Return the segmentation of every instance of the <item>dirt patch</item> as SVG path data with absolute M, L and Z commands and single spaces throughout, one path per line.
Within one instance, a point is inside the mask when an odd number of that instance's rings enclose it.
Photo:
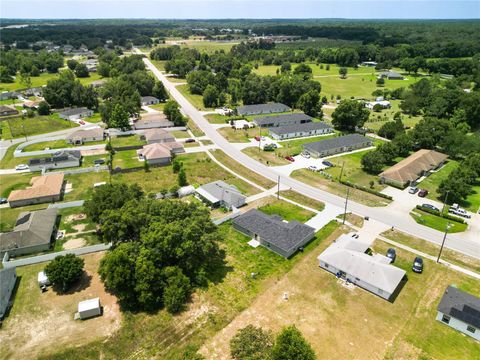
M 86 244 L 86 240 L 82 238 L 76 238 L 66 241 L 63 245 L 63 249 L 66 250 L 74 249 L 84 247 Z
M 99 262 L 105 253 L 101 252 L 84 256 L 85 264 L 85 273 L 81 280 L 66 294 L 58 294 L 51 288 L 42 294 L 36 281 L 37 272 L 43 269 L 44 265 L 40 264 L 18 269 L 20 281 L 13 307 L 0 332 L 0 358 L 17 359 L 35 358 L 41 354 L 46 354 L 57 351 L 69 346 L 76 346 L 90 342 L 96 339 L 108 336 L 120 327 L 121 317 L 116 298 L 106 292 L 97 272 Z M 103 316 L 98 317 L 83 321 L 73 319 L 79 301 L 99 296 L 103 310 Z
M 78 224 L 71 227 L 78 232 L 83 232 L 85 230 L 86 226 L 86 224 Z
M 94 149 L 92 150 L 82 150 L 80 151 L 82 156 L 89 156 L 98 155 L 102 155 L 107 153 L 105 149 Z
M 78 214 L 75 214 L 67 216 L 65 220 L 66 223 L 69 223 L 73 221 L 78 221 L 86 219 L 86 214 L 82 213 Z

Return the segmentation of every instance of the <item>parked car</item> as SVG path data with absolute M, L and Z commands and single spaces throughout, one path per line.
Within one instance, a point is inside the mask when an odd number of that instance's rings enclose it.
M 411 186 L 408 191 L 410 193 L 408 194 L 413 194 L 417 193 L 418 189 L 417 187 L 413 186 Z
M 285 159 L 291 162 L 294 162 L 296 160 L 291 156 L 286 156 Z
M 195 141 L 195 139 L 191 138 L 189 138 L 185 140 L 185 143 L 194 143 Z
M 396 257 L 396 252 L 394 248 L 390 248 L 387 250 L 386 257 L 390 258 L 392 263 L 395 261 Z
M 429 209 L 433 211 L 439 211 L 437 212 L 441 211 L 436 207 L 430 204 L 422 204 L 422 207 Z
M 414 260 L 412 267 L 412 270 L 417 273 L 422 273 L 423 271 L 423 259 L 420 257 L 416 257 Z
M 29 166 L 25 164 L 20 164 L 16 166 L 15 169 L 16 170 L 25 170 L 29 169 Z
M 261 137 L 260 136 L 256 136 L 253 138 L 257 141 L 260 141 L 261 139 Z
M 318 166 L 312 165 L 310 167 L 309 165 L 307 169 L 311 171 L 316 171 L 320 170 L 316 167 Z
M 274 151 L 276 147 L 277 146 L 273 146 L 276 144 L 268 144 L 264 146 L 263 149 L 265 151 Z
M 471 218 L 471 215 L 467 213 L 468 212 L 464 209 L 459 207 L 457 208 L 450 207 L 452 208 L 449 209 L 449 213 L 453 213 L 452 214 L 467 218 Z
M 7 198 L 2 198 L 4 197 L 0 198 L 0 204 L 6 204 L 8 202 Z
M 86 124 L 85 121 L 81 120 L 79 122 L 80 125 L 85 125 Z
M 309 153 L 303 152 L 302 151 L 301 155 L 306 158 L 309 159 L 311 157 Z
M 332 167 L 334 166 L 333 163 L 330 162 L 325 160 L 326 161 L 322 161 L 322 164 L 328 167 Z
M 424 189 L 421 189 L 418 193 L 419 198 L 420 197 L 424 197 L 428 194 L 428 190 Z
M 100 165 L 105 163 L 105 160 L 103 159 L 96 159 L 95 161 L 94 159 L 94 164 L 96 165 Z

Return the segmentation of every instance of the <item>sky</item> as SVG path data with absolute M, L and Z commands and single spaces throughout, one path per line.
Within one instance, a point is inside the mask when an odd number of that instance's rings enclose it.
M 129 18 L 162 19 L 206 19 L 247 18 L 336 18 L 359 19 L 465 19 L 480 18 L 480 0 L 448 0 L 444 1 L 432 0 L 335 0 L 222 0 L 70 0 L 0 0 L 0 18 L 59 19 Z

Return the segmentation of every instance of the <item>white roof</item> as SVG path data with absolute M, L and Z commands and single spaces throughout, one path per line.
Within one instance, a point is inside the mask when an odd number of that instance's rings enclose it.
M 37 279 L 39 283 L 43 283 L 48 281 L 48 277 L 46 275 L 44 271 L 42 271 L 38 273 L 38 277 Z
M 191 185 L 189 185 L 187 186 L 181 187 L 177 192 L 178 196 L 181 197 L 186 196 L 195 192 L 195 187 Z
M 253 124 L 245 120 L 241 119 L 239 120 L 235 120 L 234 123 L 234 127 L 237 129 L 243 129 L 245 125 L 249 127 L 253 127 Z
M 94 299 L 90 299 L 82 301 L 78 303 L 78 311 L 79 313 L 90 310 L 100 308 L 100 302 L 99 298 L 92 298 Z
M 206 199 L 210 202 L 213 203 L 215 203 L 221 199 L 218 199 L 207 191 L 201 187 L 200 187 L 196 189 L 196 192 L 200 195 Z

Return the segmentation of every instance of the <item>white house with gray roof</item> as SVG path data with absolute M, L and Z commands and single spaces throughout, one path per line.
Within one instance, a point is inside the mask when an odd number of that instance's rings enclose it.
M 154 105 L 159 103 L 159 99 L 155 97 L 151 96 L 142 96 L 141 99 L 141 105 L 143 106 Z
M 315 142 L 307 143 L 303 145 L 304 151 L 308 152 L 313 158 L 320 158 L 333 155 L 340 153 L 351 151 L 372 146 L 373 142 L 370 138 L 357 134 L 351 134 L 342 136 Z
M 290 139 L 295 138 L 321 135 L 333 133 L 333 128 L 329 125 L 323 122 L 310 122 L 308 123 L 298 124 L 285 126 L 273 127 L 269 129 L 269 134 L 273 139 L 280 140 Z
M 8 310 L 10 306 L 10 301 L 13 291 L 15 287 L 17 278 L 15 266 L 10 268 L 5 268 L 0 270 L 0 320 L 3 319 Z
M 238 115 L 246 116 L 251 115 L 278 113 L 291 111 L 291 108 L 286 105 L 279 103 L 269 103 L 265 104 L 258 104 L 239 106 L 236 110 Z
M 271 127 L 278 127 L 292 125 L 296 125 L 308 123 L 312 122 L 313 118 L 303 113 L 293 113 L 289 114 L 285 114 L 269 116 L 259 117 L 253 119 L 253 123 L 257 126 L 270 128 Z
M 203 185 L 196 189 L 196 195 L 203 201 L 212 207 L 225 207 L 231 210 L 233 207 L 238 208 L 246 204 L 246 196 L 241 193 L 234 185 L 230 185 L 220 180 Z
M 93 115 L 93 110 L 88 109 L 88 108 L 83 107 L 81 108 L 75 108 L 69 109 L 64 111 L 59 114 L 59 117 L 63 119 L 72 121 L 77 120 L 79 120 L 83 118 L 89 117 Z
M 479 298 L 450 285 L 447 288 L 437 308 L 437 320 L 479 341 L 480 341 L 480 298 Z
M 233 227 L 240 232 L 250 237 L 268 249 L 286 258 L 290 257 L 300 248 L 304 246 L 314 238 L 315 234 L 315 229 L 309 226 L 295 220 L 288 222 L 284 220 L 278 215 L 268 215 L 256 209 L 252 209 L 247 212 L 239 216 L 233 220 Z

